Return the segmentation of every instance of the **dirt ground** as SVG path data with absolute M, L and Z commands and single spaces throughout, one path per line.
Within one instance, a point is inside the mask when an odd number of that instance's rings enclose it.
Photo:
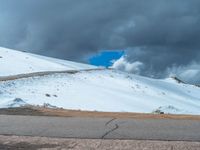
M 171 141 L 149 141 L 127 140 L 109 140 L 87 139 L 73 139 L 55 138 L 39 137 L 17 136 L 0 136 L 0 149 L 3 150 L 67 150 L 71 149 L 78 150 L 128 150 L 200 150 L 200 143 L 196 142 L 191 142 Z
M 43 116 L 51 116 L 70 117 L 99 117 L 118 118 L 128 118 L 147 119 L 171 119 L 183 119 L 196 120 L 200 120 L 200 116 L 198 115 L 179 115 L 161 114 L 150 114 L 138 113 L 134 113 L 118 112 L 120 113 L 114 112 L 105 112 L 89 111 L 71 110 L 62 109 L 56 108 L 56 109 L 41 107 L 26 106 L 24 107 L 14 108 L 10 108 L 0 109 L 0 115 L 24 115 Z

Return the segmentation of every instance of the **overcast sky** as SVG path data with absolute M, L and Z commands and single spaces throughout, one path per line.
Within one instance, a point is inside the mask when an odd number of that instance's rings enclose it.
M 114 63 L 113 67 L 130 72 L 152 77 L 161 78 L 168 76 L 171 74 L 176 74 L 188 81 L 196 83 L 200 83 L 200 0 L 0 0 L 0 46 L 16 49 L 25 50 L 36 53 L 77 61 L 86 61 L 87 55 L 95 55 L 101 50 L 125 50 L 125 55 Z

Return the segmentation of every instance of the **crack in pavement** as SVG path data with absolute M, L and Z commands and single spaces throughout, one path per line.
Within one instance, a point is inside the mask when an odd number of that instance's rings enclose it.
M 105 126 L 106 126 L 112 122 L 112 121 L 116 120 L 116 118 L 112 118 L 112 119 L 107 122 L 106 122 Z
M 102 139 L 104 139 L 107 135 L 116 130 L 119 128 L 118 124 L 115 124 L 115 127 L 105 133 L 101 138 Z
M 115 124 L 115 127 L 106 132 L 101 138 L 102 139 L 104 139 L 107 135 L 116 130 L 119 128 L 118 124 Z M 112 118 L 112 119 L 105 123 L 105 126 L 107 126 L 113 122 L 115 119 L 116 121 L 116 118 Z

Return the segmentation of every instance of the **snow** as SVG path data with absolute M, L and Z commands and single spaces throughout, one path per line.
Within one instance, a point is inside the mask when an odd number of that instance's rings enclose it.
M 0 76 L 5 76 L 22 74 L 38 72 L 51 71 L 58 71 L 73 70 L 77 70 L 90 69 L 97 68 L 94 66 L 85 64 L 77 63 L 69 61 L 52 58 L 38 55 L 33 54 L 19 51 L 9 49 L 0 47 Z
M 102 70 L 85 70 L 83 69 L 96 68 L 92 66 L 76 63 L 30 54 L 28 55 L 31 60 L 39 59 L 35 62 L 27 62 L 22 58 L 26 57 L 28 53 L 15 52 L 15 60 L 18 59 L 17 64 L 22 64 L 20 71 L 15 68 L 10 68 L 3 65 L 11 65 L 7 59 L 14 63 L 10 56 L 13 51 L 9 51 L 3 55 L 5 63 L 4 64 L 0 63 L 0 68 L 4 68 L 0 75 L 6 75 L 23 73 L 31 71 L 27 66 L 35 67 L 35 71 L 44 71 L 49 69 L 54 70 L 65 69 L 67 68 L 81 70 L 74 74 L 66 73 L 58 73 L 42 76 L 37 76 L 26 78 L 7 81 L 0 81 L 0 108 L 11 107 L 17 107 L 29 104 L 32 105 L 47 105 L 55 107 L 60 107 L 68 109 L 114 112 L 132 112 L 151 113 L 157 110 L 167 113 L 180 114 L 200 114 L 200 88 L 196 86 L 182 83 L 178 83 L 175 79 L 171 78 L 165 79 L 153 79 L 136 75 L 126 73 L 115 70 L 106 69 Z M 49 67 L 45 66 L 49 63 Z M 1 51 L 0 57 L 3 53 Z
M 124 73 L 113 70 L 97 70 L 95 71 L 84 71 L 74 74 L 57 74 L 40 77 L 36 77 L 24 79 L 20 79 L 11 81 L 5 81 L 0 83 L 0 89 L 1 93 L 0 98 L 1 100 L 0 105 L 2 108 L 6 104 L 17 98 L 21 98 L 25 103 L 33 105 L 42 105 L 45 103 L 51 104 L 51 105 L 68 109 L 74 109 L 116 112 L 143 112 L 150 113 L 160 107 L 166 108 L 169 106 L 173 106 L 177 111 L 172 110 L 171 113 L 200 114 L 200 88 L 190 85 L 173 82 L 169 82 L 166 80 L 157 80 Z M 166 113 L 170 113 L 170 109 L 167 109 Z

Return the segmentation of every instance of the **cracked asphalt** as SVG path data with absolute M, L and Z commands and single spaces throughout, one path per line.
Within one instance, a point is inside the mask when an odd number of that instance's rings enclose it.
M 47 137 L 68 138 L 98 139 L 117 139 L 140 140 L 148 140 L 187 141 L 200 141 L 200 120 L 186 120 L 164 119 L 133 119 L 103 118 L 81 117 L 58 117 L 36 116 L 32 116 L 0 115 L 0 134 L 3 135 L 31 136 Z

